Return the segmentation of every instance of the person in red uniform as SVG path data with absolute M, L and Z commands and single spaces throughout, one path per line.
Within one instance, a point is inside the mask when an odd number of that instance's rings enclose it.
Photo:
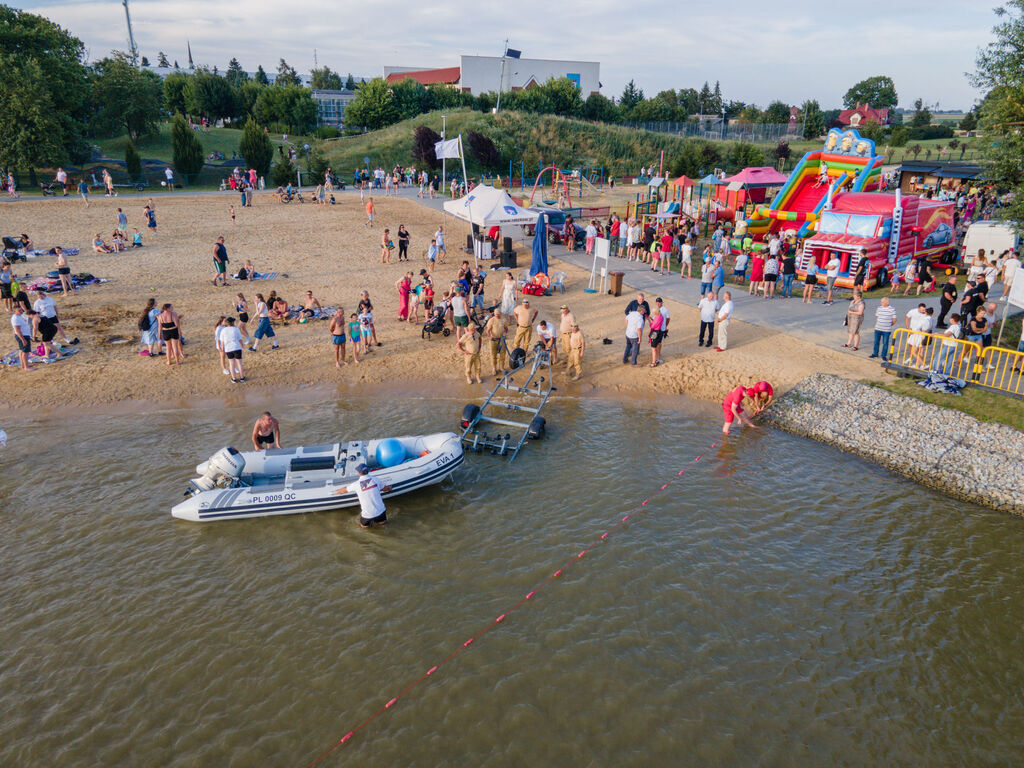
M 767 381 L 760 381 L 755 384 L 753 388 L 755 394 L 753 400 L 754 404 L 753 412 L 755 416 L 765 410 L 774 400 L 774 394 L 772 386 Z
M 724 417 L 723 434 L 729 434 L 732 423 L 737 418 L 749 427 L 756 428 L 756 426 L 752 423 L 743 410 L 742 405 L 744 398 L 749 398 L 753 399 L 755 396 L 755 389 L 739 386 L 730 391 L 724 400 L 722 405 Z

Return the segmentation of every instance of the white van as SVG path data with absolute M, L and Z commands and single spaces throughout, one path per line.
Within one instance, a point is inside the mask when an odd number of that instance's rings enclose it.
M 970 224 L 965 235 L 961 253 L 965 261 L 975 256 L 980 249 L 985 249 L 986 258 L 997 257 L 1006 250 L 1018 250 L 1020 239 L 1013 224 L 1000 221 L 981 221 Z

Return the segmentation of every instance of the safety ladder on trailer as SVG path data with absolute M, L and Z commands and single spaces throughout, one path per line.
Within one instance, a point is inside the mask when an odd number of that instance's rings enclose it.
M 897 261 L 903 213 L 900 190 L 897 188 L 895 194 L 895 203 L 893 211 L 892 223 L 889 246 L 887 256 L 887 263 L 892 268 L 898 267 Z
M 550 354 L 538 344 L 533 349 L 532 357 L 527 359 L 524 350 L 516 349 L 508 356 L 513 369 L 505 373 L 498 381 L 481 406 L 471 403 L 464 407 L 460 421 L 463 430 L 461 439 L 465 447 L 479 452 L 485 450 L 497 455 L 509 455 L 510 461 L 514 460 L 528 438 L 535 440 L 543 438 L 546 428 L 546 419 L 539 415 L 552 391 Z M 532 414 L 529 421 L 519 421 L 492 415 L 495 409 L 504 409 L 508 412 Z M 501 389 L 524 397 L 526 402 L 499 401 L 494 398 Z M 514 375 L 529 370 L 524 383 L 520 385 L 515 382 Z M 492 425 L 500 430 L 492 435 L 480 428 L 485 425 Z M 512 431 L 500 432 L 502 427 Z

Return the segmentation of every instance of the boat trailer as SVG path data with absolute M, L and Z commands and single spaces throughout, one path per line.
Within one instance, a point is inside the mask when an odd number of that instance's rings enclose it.
M 461 438 L 466 450 L 487 451 L 496 455 L 508 455 L 510 462 L 514 460 L 527 439 L 538 440 L 545 436 L 546 420 L 540 413 L 553 390 L 550 355 L 538 342 L 534 347 L 530 358 L 524 350 L 518 348 L 507 354 L 513 368 L 501 376 L 481 406 L 469 403 L 463 409 L 460 421 L 463 430 Z M 494 415 L 503 411 L 509 414 L 532 414 L 528 421 L 521 421 Z M 496 395 L 502 390 L 519 396 L 520 401 L 496 400 Z M 514 377 L 522 373 L 527 376 L 523 384 L 517 384 Z M 499 430 L 493 434 L 488 433 L 485 428 Z

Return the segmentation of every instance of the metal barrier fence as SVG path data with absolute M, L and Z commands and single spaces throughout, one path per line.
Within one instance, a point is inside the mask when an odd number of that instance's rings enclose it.
M 798 140 L 802 138 L 801 125 L 788 123 L 778 124 L 742 123 L 735 121 L 723 126 L 720 119 L 706 119 L 702 121 L 672 122 L 639 122 L 625 123 L 626 126 L 655 132 L 673 134 L 679 136 L 701 138 L 707 140 L 742 141 L 757 143 L 775 143 L 784 138 Z
M 937 373 L 966 381 L 973 385 L 996 392 L 1024 397 L 1024 352 L 998 347 L 983 347 L 975 342 L 947 337 L 939 334 L 914 332 L 904 327 L 894 331 L 891 341 L 891 359 L 882 366 L 903 373 L 924 377 L 931 373 Z
M 989 347 L 984 350 L 980 364 L 980 370 L 976 372 L 977 379 L 976 384 L 995 391 L 1008 393 L 1018 396 L 1024 396 L 1024 377 L 1021 372 L 1024 367 L 1024 352 L 998 347 Z

